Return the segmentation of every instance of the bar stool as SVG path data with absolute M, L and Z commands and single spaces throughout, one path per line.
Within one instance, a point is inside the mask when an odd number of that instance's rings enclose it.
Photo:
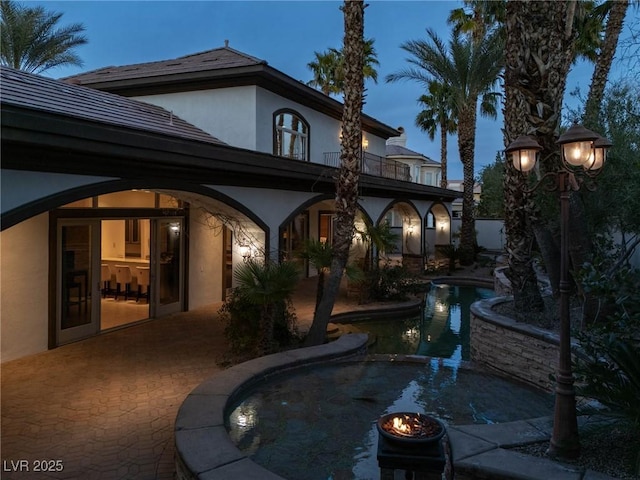
M 102 293 L 103 298 L 112 293 L 110 282 L 111 282 L 112 275 L 110 267 L 108 264 L 101 264 L 101 280 L 103 284 Z
M 117 300 L 121 292 L 122 286 L 124 286 L 124 291 L 125 301 L 127 300 L 131 292 L 131 285 L 132 277 L 130 267 L 126 265 L 115 265 L 116 273 L 116 286 L 115 299 Z
M 138 302 L 141 297 L 147 298 L 148 303 L 150 300 L 150 294 L 149 267 L 136 267 L 137 273 L 137 282 L 138 288 L 136 302 Z M 142 287 L 145 287 L 145 293 L 142 292 Z

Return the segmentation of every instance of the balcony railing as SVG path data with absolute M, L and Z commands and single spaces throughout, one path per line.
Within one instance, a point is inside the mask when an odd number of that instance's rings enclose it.
M 404 163 L 389 159 L 366 152 L 363 152 L 361 163 L 361 173 L 393 179 L 407 181 L 411 181 L 410 171 L 410 167 Z M 338 168 L 340 165 L 340 152 L 324 152 L 324 165 Z

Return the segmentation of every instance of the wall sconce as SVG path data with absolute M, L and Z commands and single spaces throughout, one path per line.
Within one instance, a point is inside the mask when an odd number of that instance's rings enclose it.
M 362 144 L 363 149 L 366 150 L 368 149 L 369 143 L 368 139 L 363 137 Z
M 245 238 L 244 237 L 239 245 L 239 249 L 241 256 L 242 256 L 244 261 L 246 261 L 251 258 L 252 254 L 250 245 L 247 242 Z
M 411 236 L 412 235 L 414 230 L 414 226 L 411 224 L 410 223 L 407 227 L 407 236 Z
M 446 224 L 446 222 L 444 221 L 440 221 L 439 226 L 440 224 L 440 231 L 443 232 L 444 232 Z

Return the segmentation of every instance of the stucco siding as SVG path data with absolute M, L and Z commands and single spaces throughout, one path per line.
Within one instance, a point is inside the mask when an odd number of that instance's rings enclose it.
M 0 277 L 2 285 L 0 296 L 1 362 L 11 360 L 46 350 L 48 346 L 48 282 L 49 250 L 48 243 L 49 223 L 48 214 L 43 214 L 20 223 L 0 233 L 1 250 L 0 261 Z
M 16 170 L 2 169 L 1 182 L 1 209 L 3 214 L 23 205 L 70 189 L 115 179 L 110 177 L 100 177 L 84 175 L 63 174 L 44 172 L 20 171 Z
M 189 309 L 197 308 L 215 302 L 222 301 L 222 282 L 223 262 L 222 242 L 223 238 L 222 231 L 222 226 L 217 227 L 210 224 L 203 211 L 194 209 L 190 218 L 189 243 L 189 284 L 188 297 Z
M 184 120 L 189 122 L 229 145 L 252 150 L 256 150 L 256 86 L 240 86 L 220 89 L 143 96 L 136 99 L 165 108 Z

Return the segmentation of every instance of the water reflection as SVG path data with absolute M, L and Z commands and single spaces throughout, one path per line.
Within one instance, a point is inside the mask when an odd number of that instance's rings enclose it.
M 463 367 L 447 365 L 448 359 L 436 358 L 424 363 L 380 362 L 348 362 L 320 366 L 274 376 L 253 386 L 233 408 L 227 422 L 229 433 L 234 443 L 257 463 L 285 478 L 300 480 L 355 479 L 379 478 L 376 453 L 378 435 L 375 423 L 380 416 L 397 411 L 409 411 L 433 415 L 448 424 L 497 423 L 546 415 L 552 412 L 552 396 L 520 385 L 513 384 L 501 378 L 470 371 Z
M 469 321 L 471 304 L 479 299 L 490 298 L 495 294 L 492 290 L 468 286 L 444 285 L 433 285 L 426 296 L 422 315 L 406 319 L 391 319 L 360 321 L 353 324 L 359 330 L 371 333 L 376 336 L 376 344 L 370 348 L 370 353 L 388 353 L 413 354 L 450 359 L 450 363 L 458 363 L 462 360 L 470 360 L 470 330 Z

